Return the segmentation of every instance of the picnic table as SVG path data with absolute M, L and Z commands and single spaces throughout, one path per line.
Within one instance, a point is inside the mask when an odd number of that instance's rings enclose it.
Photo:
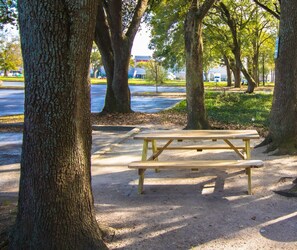
M 255 130 L 154 130 L 149 132 L 145 131 L 134 136 L 134 139 L 139 140 L 143 140 L 142 156 L 141 161 L 131 162 L 128 167 L 131 168 L 138 169 L 139 179 L 138 191 L 141 195 L 143 193 L 144 173 L 147 169 L 154 169 L 157 171 L 160 169 L 193 169 L 218 168 L 222 169 L 233 168 L 244 168 L 248 177 L 248 194 L 252 194 L 251 173 L 251 169 L 264 166 L 262 160 L 251 160 L 251 140 L 255 139 L 259 139 L 259 133 Z M 159 161 L 158 158 L 164 150 L 195 150 L 199 151 L 206 150 L 232 150 L 239 156 L 240 160 L 189 160 L 183 159 L 176 161 Z M 185 140 L 194 142 L 192 145 L 171 146 L 173 141 L 185 141 Z M 199 140 L 205 140 L 213 142 L 222 141 L 224 144 L 212 144 L 214 143 L 199 144 Z M 149 143 L 151 143 L 152 155 L 148 157 Z M 233 142 L 238 140 L 244 142 L 240 145 Z M 159 146 L 157 143 L 163 142 Z

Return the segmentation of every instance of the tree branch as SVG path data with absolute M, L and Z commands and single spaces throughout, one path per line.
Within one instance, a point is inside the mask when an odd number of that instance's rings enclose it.
M 128 38 L 130 44 L 132 40 L 133 41 L 136 34 L 138 30 L 143 16 L 148 7 L 148 0 L 138 0 L 137 4 L 135 8 L 134 14 L 132 20 L 126 33 L 126 37 Z
M 207 14 L 209 10 L 217 0 L 205 0 L 205 2 L 199 7 L 197 11 L 197 15 L 198 15 L 200 19 L 203 19 Z
M 253 0 L 256 4 L 271 14 L 276 18 L 280 20 L 280 14 L 278 10 L 276 11 L 274 11 L 267 6 L 261 3 L 257 0 Z

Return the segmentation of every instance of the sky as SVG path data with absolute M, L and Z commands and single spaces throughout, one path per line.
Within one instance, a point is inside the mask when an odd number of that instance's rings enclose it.
M 148 49 L 148 47 L 150 40 L 150 31 L 145 27 L 141 27 L 141 28 L 136 35 L 134 41 L 131 54 L 134 56 L 136 55 L 139 56 L 152 56 L 153 51 Z
M 135 37 L 133 45 L 131 54 L 134 56 L 136 55 L 139 56 L 152 56 L 153 51 L 148 49 L 148 47 L 150 40 L 150 30 L 144 25 L 142 25 Z M 7 27 L 11 36 L 18 36 L 18 30 L 14 28 L 8 27 Z

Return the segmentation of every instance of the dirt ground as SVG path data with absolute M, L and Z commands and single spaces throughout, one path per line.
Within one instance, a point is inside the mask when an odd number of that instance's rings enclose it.
M 182 124 L 176 125 L 169 122 L 162 124 L 143 122 L 141 127 L 138 123 L 132 131 L 109 131 L 98 129 L 93 134 L 92 179 L 93 191 L 98 222 L 113 228 L 115 234 L 108 237 L 107 244 L 110 249 L 211 249 L 297 249 L 297 198 L 289 198 L 277 195 L 273 191 L 290 187 L 296 174 L 297 156 L 271 156 L 263 153 L 264 149 L 260 147 L 252 151 L 252 159 L 262 159 L 265 163 L 265 167 L 253 170 L 253 189 L 254 195 L 247 195 L 247 178 L 243 170 L 229 171 L 211 170 L 195 171 L 181 170 L 156 172 L 147 170 L 145 174 L 144 195 L 137 195 L 137 188 L 138 176 L 136 171 L 127 169 L 127 163 L 136 160 L 140 160 L 142 141 L 133 140 L 133 134 L 145 129 L 168 128 L 182 128 Z M 0 232 L 5 232 L 5 228 L 12 224 L 15 211 L 17 197 L 19 173 L 19 158 L 17 154 L 13 160 L 1 161 L 0 168 Z M 162 154 L 160 160 L 180 158 L 193 159 L 238 159 L 233 152 L 205 150 L 201 152 L 191 151 L 167 151 Z M 0 241 L 5 238 L 5 234 L 0 233 Z M 252 142 L 257 145 L 261 140 Z M 206 143 L 200 141 L 196 143 Z

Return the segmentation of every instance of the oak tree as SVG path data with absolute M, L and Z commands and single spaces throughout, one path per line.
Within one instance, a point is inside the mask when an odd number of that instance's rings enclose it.
M 25 74 L 25 111 L 19 196 L 17 217 L 10 247 L 12 249 L 107 249 L 101 238 L 101 231 L 96 221 L 93 198 L 91 190 L 91 136 L 90 113 L 90 89 L 88 79 L 90 55 L 94 30 L 97 6 L 97 0 L 52 1 L 48 0 L 19 0 L 18 5 L 20 32 Z
M 148 0 L 135 0 L 131 1 L 111 0 L 99 0 L 98 9 L 98 13 L 96 22 L 95 41 L 100 51 L 107 78 L 107 88 L 103 112 L 114 112 L 127 113 L 132 112 L 131 107 L 131 103 L 130 92 L 128 84 L 128 71 L 132 47 L 135 36 L 139 28 L 143 16 L 148 7 Z
M 203 71 L 203 46 L 202 29 L 203 25 L 202 21 L 207 14 L 210 8 L 212 7 L 216 0 L 206 0 L 202 3 L 197 0 L 192 0 L 187 14 L 184 25 L 185 53 L 186 57 L 186 87 L 187 109 L 187 129 L 205 129 L 209 127 L 206 112 L 204 101 L 204 94 Z

